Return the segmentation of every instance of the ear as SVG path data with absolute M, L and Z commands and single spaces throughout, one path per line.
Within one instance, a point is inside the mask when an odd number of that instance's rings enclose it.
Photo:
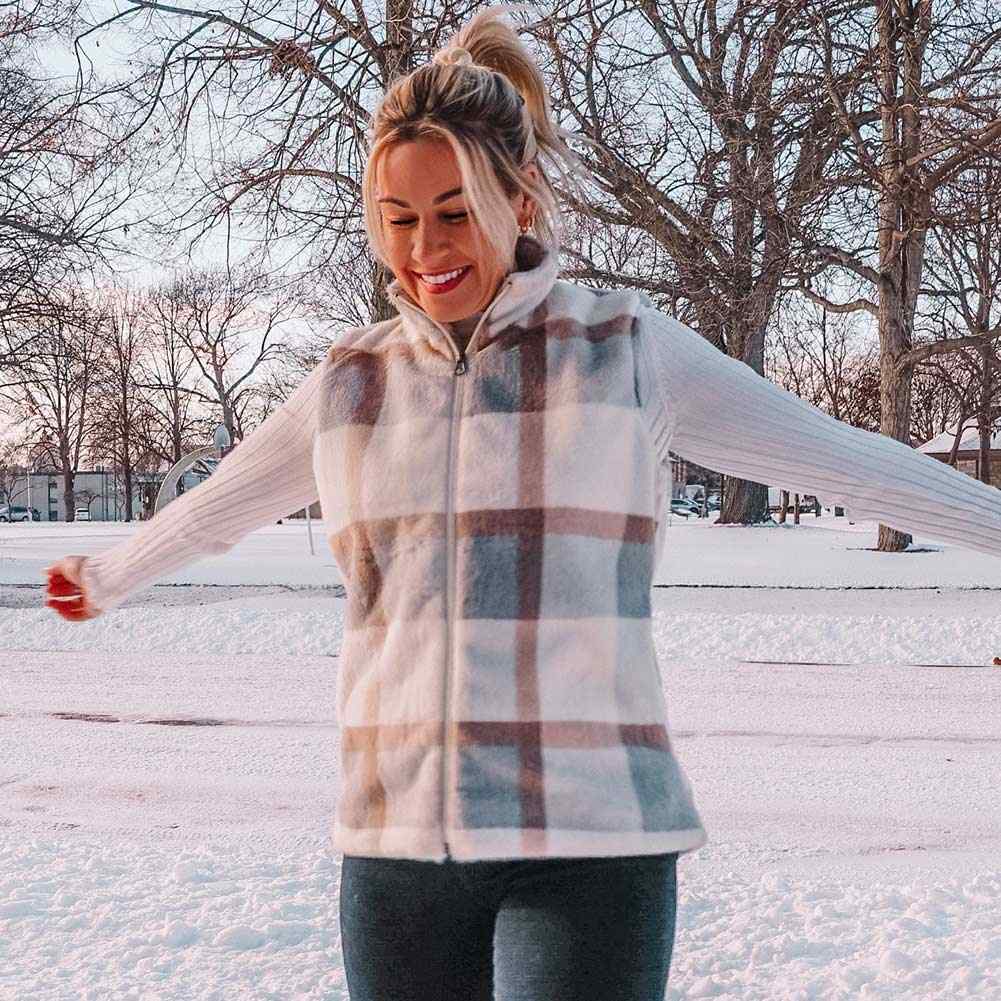
M 527 194 L 521 192 L 520 203 L 518 213 L 520 218 L 533 218 L 537 208 L 535 201 Z M 530 178 L 537 183 L 541 180 L 541 176 L 537 166 L 533 160 L 522 168 L 522 173 Z
M 537 165 L 534 160 L 526 164 L 522 169 L 522 173 L 528 176 L 531 180 L 537 184 L 541 181 L 541 175 Z

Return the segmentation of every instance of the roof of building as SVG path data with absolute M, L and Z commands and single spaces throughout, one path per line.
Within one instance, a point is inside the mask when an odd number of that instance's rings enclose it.
M 941 433 L 918 447 L 916 450 L 927 453 L 947 453 L 951 451 L 957 429 L 953 427 Z M 959 451 L 979 451 L 980 443 L 978 424 L 975 422 L 966 426 L 960 444 Z M 992 435 L 990 449 L 1001 449 L 1001 428 L 997 428 Z

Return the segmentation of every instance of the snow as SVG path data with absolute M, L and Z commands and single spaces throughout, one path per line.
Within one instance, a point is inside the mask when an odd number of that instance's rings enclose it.
M 874 526 L 825 516 L 794 526 L 745 530 L 673 519 L 653 596 L 655 639 L 662 666 L 672 737 L 691 782 L 711 840 L 680 860 L 678 929 L 667 998 L 815 1001 L 842 999 L 1001 999 L 1001 801 L 995 781 L 1001 759 L 1001 670 L 990 663 L 1001 650 L 997 605 L 1001 567 L 995 558 L 919 538 L 909 554 L 874 553 Z M 225 556 L 199 561 L 92 623 L 68 624 L 40 605 L 43 567 L 66 553 L 95 552 L 132 532 L 130 525 L 0 525 L 0 733 L 0 1001 L 201 1001 L 236 998 L 347 1001 L 337 922 L 339 860 L 327 843 L 337 788 L 338 733 L 333 704 L 344 601 L 342 583 L 316 522 L 317 555 L 310 556 L 303 524 L 274 525 L 254 533 Z
M 953 426 L 919 446 L 917 450 L 926 453 L 950 453 L 954 443 L 957 427 Z M 960 451 L 977 451 L 980 447 L 980 435 L 978 422 L 974 420 L 964 426 L 959 448 Z M 990 446 L 992 450 L 1001 447 L 1001 433 L 997 430 L 993 430 L 990 439 Z

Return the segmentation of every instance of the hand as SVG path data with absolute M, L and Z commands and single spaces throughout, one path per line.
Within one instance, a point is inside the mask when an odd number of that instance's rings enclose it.
M 84 593 L 81 572 L 85 556 L 68 556 L 45 569 L 48 577 L 46 606 L 55 609 L 63 618 L 73 621 L 82 621 L 96 617 L 103 612 L 88 601 Z

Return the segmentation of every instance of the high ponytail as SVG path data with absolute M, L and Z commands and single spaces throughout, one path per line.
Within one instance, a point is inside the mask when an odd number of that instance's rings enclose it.
M 566 143 L 573 136 L 555 124 L 544 78 L 534 59 L 501 14 L 514 10 L 533 10 L 527 4 L 499 4 L 479 10 L 427 63 L 396 82 L 385 95 L 372 118 L 369 135 L 369 156 L 362 181 L 366 231 L 375 256 L 387 264 L 375 191 L 376 164 L 390 144 L 429 138 L 447 143 L 455 155 L 468 202 L 483 235 L 497 257 L 511 268 L 517 225 L 507 200 L 522 191 L 538 206 L 533 227 L 535 236 L 558 252 L 564 233 L 564 220 L 550 176 L 558 176 L 567 188 L 581 197 L 575 174 L 588 175 L 587 168 Z M 534 162 L 540 174 L 538 183 L 521 171 L 524 165 Z

